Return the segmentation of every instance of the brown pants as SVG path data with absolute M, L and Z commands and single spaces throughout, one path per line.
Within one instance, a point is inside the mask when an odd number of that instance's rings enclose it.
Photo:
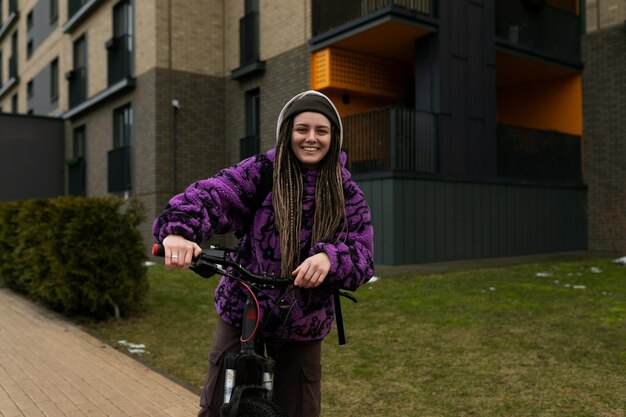
M 274 400 L 280 407 L 286 411 L 289 417 L 319 417 L 321 409 L 321 342 L 305 343 L 292 342 L 273 347 L 268 346 L 268 353 L 275 361 L 274 390 Z M 241 331 L 219 319 L 214 344 L 209 354 L 209 364 L 207 374 L 201 395 L 199 417 L 219 417 L 224 394 L 224 372 L 222 364 L 227 352 L 238 352 L 241 347 L 240 337 Z

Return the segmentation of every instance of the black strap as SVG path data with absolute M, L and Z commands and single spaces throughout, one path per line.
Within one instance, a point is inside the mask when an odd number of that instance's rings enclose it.
M 336 322 L 338 335 L 339 345 L 345 345 L 346 341 L 344 327 L 341 307 L 340 296 L 340 292 L 337 290 L 333 292 L 334 303 L 335 305 L 335 310 Z

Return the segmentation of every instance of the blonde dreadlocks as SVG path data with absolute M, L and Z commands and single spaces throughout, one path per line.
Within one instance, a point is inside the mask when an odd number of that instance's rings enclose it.
M 281 127 L 278 136 L 273 174 L 273 203 L 280 240 L 281 262 L 281 275 L 287 278 L 300 262 L 300 235 L 302 216 L 303 179 L 301 167 L 291 148 L 291 141 L 293 125 L 293 118 L 284 121 Z M 338 131 L 334 125 L 330 128 L 332 136 L 329 152 L 319 165 L 315 193 L 315 214 L 311 242 L 312 246 L 322 240 L 332 238 L 341 225 L 346 226 L 346 217 L 344 196 L 339 158 L 341 147 Z

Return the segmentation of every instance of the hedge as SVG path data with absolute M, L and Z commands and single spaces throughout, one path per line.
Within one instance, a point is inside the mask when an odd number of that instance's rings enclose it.
M 144 217 L 143 207 L 134 199 L 124 200 L 117 198 L 61 197 L 53 199 L 38 199 L 0 203 L 0 282 L 12 290 L 25 294 L 58 312 L 69 315 L 87 315 L 95 318 L 118 317 L 127 317 L 140 308 L 148 290 L 147 271 L 145 265 L 146 249 L 137 227 Z

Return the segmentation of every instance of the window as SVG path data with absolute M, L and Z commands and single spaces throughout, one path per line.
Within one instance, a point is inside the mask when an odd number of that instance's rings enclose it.
M 27 58 L 30 58 L 32 54 L 33 50 L 33 40 L 29 40 L 27 43 L 27 47 L 26 50 L 27 54 Z
M 246 136 L 259 136 L 260 130 L 260 92 L 258 88 L 253 90 L 246 92 L 245 101 L 245 118 Z
M 53 24 L 58 20 L 58 16 L 59 8 L 58 0 L 49 0 L 50 21 L 51 24 Z
M 84 34 L 73 43 L 73 66 L 68 78 L 69 94 L 69 107 L 73 108 L 84 102 L 87 97 L 87 84 L 86 39 Z
M 86 164 L 85 160 L 86 152 L 85 147 L 86 143 L 85 125 L 81 125 L 73 130 L 73 148 L 72 152 L 73 158 L 68 161 L 68 190 L 70 195 L 86 195 Z
M 114 193 L 122 192 L 127 193 L 132 190 L 131 167 L 131 146 L 133 119 L 133 113 L 131 105 L 129 104 L 114 110 L 113 117 L 113 149 L 108 152 L 108 191 Z
M 113 145 L 114 149 L 125 147 L 130 147 L 131 143 L 131 137 L 133 121 L 133 114 L 131 105 L 129 104 L 115 110 L 114 111 L 114 132 Z
M 30 11 L 27 16 L 27 31 L 29 31 L 33 29 L 34 23 L 33 11 Z
M 0 25 L 2 24 L 4 20 L 3 15 L 3 10 L 4 4 L 3 0 L 0 0 Z
M 242 66 L 259 61 L 259 9 L 258 0 L 245 0 L 245 14 L 240 23 L 240 65 Z
M 85 124 L 74 129 L 73 134 L 73 157 L 76 158 L 85 157 L 86 154 L 85 149 Z
M 32 80 L 27 83 L 27 97 L 29 100 L 33 98 L 34 96 L 34 91 L 33 80 Z
M 3 74 L 3 70 L 4 64 L 3 57 L 3 53 L 0 49 L 0 87 L 4 84 L 3 79 L 4 81 Z
M 18 111 L 18 94 L 16 93 L 12 96 L 11 101 L 11 109 L 12 113 L 17 113 Z
M 11 40 L 11 55 L 9 59 L 9 78 L 17 77 L 18 50 L 18 34 L 17 29 L 13 34 Z
M 59 77 L 58 58 L 52 61 L 50 65 L 50 102 L 54 102 L 58 100 L 59 90 Z
M 240 158 L 243 159 L 258 153 L 260 148 L 260 91 L 258 88 L 246 92 L 245 97 L 245 137 L 240 142 Z

